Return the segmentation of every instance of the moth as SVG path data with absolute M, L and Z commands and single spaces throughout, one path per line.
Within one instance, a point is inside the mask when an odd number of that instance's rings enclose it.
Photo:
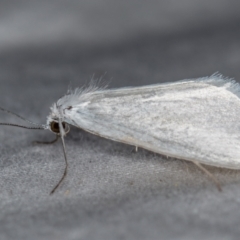
M 93 134 L 115 141 L 146 149 L 153 152 L 193 162 L 212 178 L 219 189 L 221 188 L 218 182 L 202 164 L 231 169 L 240 169 L 240 90 L 240 86 L 232 79 L 226 78 L 219 74 L 214 74 L 210 77 L 191 79 L 168 83 L 157 84 L 138 87 L 128 87 L 117 89 L 110 89 L 102 88 L 92 85 L 86 88 L 78 88 L 70 91 L 51 106 L 51 110 L 45 125 L 39 125 L 5 109 L 0 110 L 10 113 L 35 125 L 32 129 L 44 129 L 52 131 L 56 136 L 61 138 L 66 166 L 63 175 L 51 192 L 54 193 L 66 176 L 68 164 L 64 138 L 69 131 L 71 125 L 75 126 Z M 29 127 L 6 123 L 0 125 L 8 125 L 29 128 Z

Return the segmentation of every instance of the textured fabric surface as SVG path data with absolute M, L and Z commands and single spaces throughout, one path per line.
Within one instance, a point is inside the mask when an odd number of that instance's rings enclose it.
M 136 154 L 132 146 L 114 142 L 95 136 L 73 127 L 65 139 L 69 166 L 68 176 L 55 194 L 50 196 L 49 193 L 58 181 L 64 169 L 64 160 L 60 141 L 52 145 L 38 145 L 31 143 L 36 140 L 52 140 L 55 136 L 47 131 L 28 130 L 1 126 L 0 137 L 0 239 L 36 240 L 41 239 L 71 240 L 84 239 L 106 240 L 111 239 L 182 239 L 186 240 L 217 239 L 239 239 L 240 207 L 240 172 L 236 171 L 211 167 L 206 168 L 222 183 L 223 191 L 219 192 L 206 175 L 189 162 L 169 158 L 140 149 Z M 116 42 L 110 37 L 99 44 L 73 38 L 56 43 L 49 41 L 31 41 L 35 44 L 17 46 L 19 39 L 12 39 L 12 43 L 1 43 L 0 64 L 0 105 L 36 122 L 45 123 L 50 105 L 65 93 L 69 86 L 82 86 L 92 78 L 103 78 L 111 88 L 125 86 L 133 86 L 207 76 L 217 71 L 227 76 L 240 80 L 240 43 L 239 22 L 234 14 L 236 5 L 226 7 L 226 14 L 221 12 L 227 1 L 219 1 L 219 6 L 214 7 L 217 1 L 208 1 L 213 12 L 207 23 L 201 21 L 202 15 L 198 11 L 202 6 L 199 0 L 199 7 L 186 9 L 185 13 L 195 14 L 201 25 L 197 28 L 193 20 L 191 28 L 172 30 L 167 35 L 161 26 L 155 31 L 146 31 L 143 25 L 141 36 L 138 29 L 123 41 Z M 26 124 L 13 116 L 1 113 L 1 122 L 8 122 Z M 13 26 L 7 21 L 12 14 L 2 17 L 2 29 Z M 9 12 L 13 9 L 20 14 L 16 5 L 10 6 L 9 2 L 1 1 Z M 216 16 L 219 10 L 224 17 L 222 22 Z M 88 14 L 94 18 L 94 12 L 90 6 Z M 134 6 L 129 6 L 130 13 L 134 14 Z M 31 13 L 32 9 L 19 8 Z

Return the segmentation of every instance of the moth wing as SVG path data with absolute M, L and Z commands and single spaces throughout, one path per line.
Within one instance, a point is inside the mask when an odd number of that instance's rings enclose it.
M 195 161 L 209 165 L 229 168 L 240 169 L 240 138 L 239 134 L 240 126 L 239 120 L 240 112 L 240 101 L 239 96 L 240 88 L 238 84 L 231 80 L 225 79 L 217 75 L 210 76 L 212 77 L 195 80 L 189 80 L 172 83 L 153 85 L 142 87 L 124 88 L 116 90 L 108 90 L 92 93 L 84 102 L 72 107 L 66 118 L 67 122 L 92 133 L 113 140 L 144 148 L 154 152 L 186 160 Z

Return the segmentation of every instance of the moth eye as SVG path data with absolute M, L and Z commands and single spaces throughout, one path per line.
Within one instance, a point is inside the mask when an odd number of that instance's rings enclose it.
M 53 133 L 57 133 L 59 134 L 60 132 L 59 123 L 54 121 L 50 123 L 50 127 L 51 131 L 55 132 Z M 64 129 L 66 133 L 68 133 L 70 129 L 68 123 L 67 125 L 64 121 L 62 124 Z
M 60 131 L 59 124 L 58 123 L 53 121 L 53 122 L 50 123 L 51 132 L 52 131 L 56 133 L 59 133 Z

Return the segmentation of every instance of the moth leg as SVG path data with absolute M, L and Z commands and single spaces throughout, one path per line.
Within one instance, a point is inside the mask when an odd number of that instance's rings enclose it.
M 135 149 L 132 150 L 132 154 L 133 152 L 136 153 L 138 152 L 138 146 L 135 146 Z
M 33 141 L 33 144 L 52 144 L 56 142 L 57 142 L 57 141 L 59 137 L 56 133 L 56 137 L 53 141 L 47 142 L 42 141 L 44 142 L 41 141 Z
M 210 179 L 214 182 L 216 186 L 220 193 L 222 190 L 221 185 L 217 179 L 204 167 L 198 162 L 196 161 L 192 161 L 196 166 L 200 168 L 203 172 L 207 174 Z

